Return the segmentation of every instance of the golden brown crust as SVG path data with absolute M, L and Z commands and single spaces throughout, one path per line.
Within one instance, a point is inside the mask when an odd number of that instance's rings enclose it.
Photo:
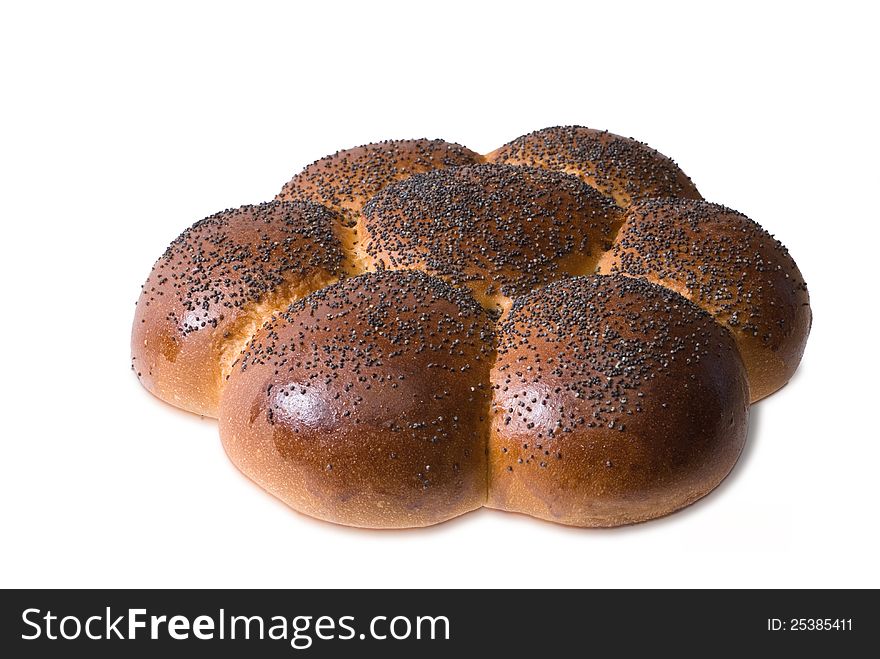
M 611 201 L 573 176 L 534 168 L 498 165 L 482 165 L 421 173 L 387 187 L 367 204 L 361 217 L 362 252 L 359 259 L 370 268 L 420 269 L 459 285 L 467 285 L 481 303 L 490 308 L 507 308 L 510 298 L 562 277 L 593 272 L 601 252 L 609 248 L 623 215 Z
M 321 204 L 338 212 L 341 220 L 337 232 L 349 254 L 355 250 L 359 240 L 356 230 L 358 215 L 367 201 L 389 185 L 417 173 L 452 167 L 482 163 L 484 157 L 460 145 L 441 140 L 413 139 L 409 140 L 386 140 L 336 152 L 309 165 L 286 184 L 275 199 L 284 200 L 306 199 Z M 349 269 L 350 274 L 357 274 L 363 270 L 353 263 Z
M 648 200 L 631 208 L 612 248 L 600 261 L 599 272 L 624 274 L 649 280 L 677 291 L 704 309 L 730 330 L 737 342 L 748 372 L 752 402 L 758 400 L 781 388 L 796 371 L 804 350 L 812 319 L 807 288 L 797 266 L 783 245 L 746 216 L 723 206 L 701 200 Z
M 702 199 L 693 183 L 673 161 L 644 143 L 607 132 L 579 126 L 548 127 L 520 137 L 485 156 L 488 162 L 541 167 L 577 175 L 590 185 L 613 198 L 618 205 L 625 207 L 638 200 L 657 197 L 678 197 Z
M 746 438 L 748 396 L 743 365 L 731 337 L 704 312 L 674 292 L 650 283 L 617 275 L 573 278 L 556 282 L 517 300 L 508 318 L 498 328 L 498 357 L 491 376 L 494 390 L 492 431 L 489 447 L 489 506 L 576 526 L 615 526 L 654 518 L 688 505 L 714 488 L 733 467 Z
M 216 416 L 222 379 L 243 344 L 276 308 L 285 308 L 293 300 L 334 281 L 342 272 L 343 253 L 333 234 L 334 212 L 308 202 L 273 202 L 221 212 L 196 223 L 177 238 L 155 264 L 143 288 L 137 305 L 132 334 L 132 366 L 144 386 L 153 394 L 175 406 L 207 416 Z
M 340 524 L 384 528 L 423 526 L 442 521 L 482 506 L 486 492 L 485 448 L 488 433 L 489 371 L 494 354 L 493 326 L 487 314 L 467 293 L 420 272 L 377 272 L 348 279 L 308 296 L 266 325 L 252 340 L 224 390 L 219 427 L 225 450 L 239 469 L 270 492 L 301 512 Z

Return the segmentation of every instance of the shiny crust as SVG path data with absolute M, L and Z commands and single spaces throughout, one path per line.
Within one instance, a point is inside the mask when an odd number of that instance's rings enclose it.
M 361 220 L 362 252 L 359 259 L 371 269 L 420 269 L 471 289 L 478 300 L 489 308 L 506 309 L 511 298 L 548 282 L 568 276 L 593 272 L 599 255 L 609 247 L 623 217 L 613 202 L 573 176 L 539 169 L 494 165 L 484 165 L 435 171 L 417 175 L 387 187 L 365 206 Z
M 747 436 L 748 396 L 743 365 L 729 334 L 700 309 L 671 290 L 619 275 L 575 278 L 553 283 L 517 300 L 508 318 L 498 327 L 498 358 L 491 375 L 494 392 L 489 450 L 489 506 L 576 526 L 616 526 L 655 518 L 686 506 L 712 490 L 734 466 Z
M 579 126 L 563 126 L 543 129 L 520 137 L 485 156 L 488 162 L 539 167 L 565 172 L 579 176 L 587 183 L 615 200 L 620 206 L 625 207 L 638 200 L 657 197 L 678 197 L 702 199 L 690 178 L 670 159 L 644 143 L 607 132 Z
M 696 200 L 649 200 L 630 209 L 612 250 L 604 255 L 599 266 L 600 273 L 620 273 L 649 280 L 677 291 L 711 314 L 716 321 L 726 326 L 736 339 L 748 372 L 752 401 L 758 400 L 781 388 L 794 373 L 802 357 L 812 320 L 807 288 L 797 266 L 783 245 L 745 215 L 720 205 Z
M 143 385 L 156 396 L 178 407 L 207 416 L 216 416 L 222 379 L 246 341 L 273 309 L 284 308 L 292 301 L 335 280 L 342 272 L 343 253 L 332 232 L 335 213 L 309 202 L 272 202 L 224 211 L 197 222 L 174 240 L 152 269 L 137 303 L 132 333 L 132 367 Z
M 380 272 L 349 279 L 314 293 L 268 323 L 252 340 L 224 389 L 220 421 L 221 438 L 230 459 L 251 479 L 295 509 L 315 517 L 347 525 L 382 528 L 426 526 L 480 507 L 486 499 L 486 443 L 488 434 L 489 372 L 494 355 L 492 323 L 487 314 L 466 292 L 420 272 Z

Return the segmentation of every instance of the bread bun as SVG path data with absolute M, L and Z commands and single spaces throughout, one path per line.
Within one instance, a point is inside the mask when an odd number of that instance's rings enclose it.
M 151 270 L 137 304 L 132 333 L 132 367 L 143 385 L 156 396 L 175 406 L 206 416 L 216 416 L 221 384 L 245 343 L 274 310 L 286 308 L 291 302 L 336 280 L 343 271 L 344 256 L 331 230 L 337 217 L 329 210 L 309 202 L 273 202 L 221 212 L 196 223 L 174 240 Z
M 677 291 L 708 312 L 734 335 L 748 372 L 751 400 L 756 401 L 776 391 L 788 381 L 797 368 L 804 350 L 812 319 L 807 288 L 797 266 L 783 245 L 746 216 L 723 206 L 696 200 L 648 200 L 631 208 L 611 250 L 600 261 L 599 272 L 624 274 L 649 280 Z
M 239 470 L 299 512 L 342 524 L 378 528 L 413 527 L 437 523 L 482 506 L 486 495 L 486 443 L 488 434 L 489 372 L 494 354 L 492 322 L 469 294 L 425 273 L 402 271 L 367 274 L 341 281 L 298 302 L 263 327 L 251 341 L 229 379 L 221 400 L 220 433 L 226 451 Z
M 489 308 L 506 309 L 512 298 L 547 282 L 567 276 L 593 272 L 601 252 L 609 247 L 623 216 L 611 201 L 573 176 L 545 170 L 497 165 L 483 165 L 434 171 L 417 175 L 386 187 L 364 207 L 359 230 L 362 240 L 359 261 L 371 269 L 420 269 L 459 285 L 467 285 L 481 303 Z
M 539 167 L 565 172 L 579 176 L 587 183 L 612 198 L 620 206 L 625 207 L 638 200 L 656 197 L 678 197 L 701 199 L 700 194 L 688 176 L 669 158 L 643 143 L 607 132 L 578 126 L 548 128 L 524 135 L 485 156 L 488 162 Z
M 483 162 L 482 156 L 460 145 L 439 140 L 414 139 L 410 140 L 387 140 L 340 151 L 320 159 L 305 168 L 288 182 L 277 196 L 278 200 L 309 200 L 337 211 L 341 221 L 337 232 L 347 250 L 352 251 L 359 241 L 355 229 L 359 213 L 368 200 L 392 183 L 422 172 Z M 357 274 L 363 270 L 357 267 L 349 269 L 351 274 Z
M 489 506 L 576 526 L 618 526 L 665 515 L 697 500 L 716 487 L 735 464 L 747 436 L 748 394 L 744 368 L 731 336 L 707 314 L 676 293 L 650 283 L 617 275 L 573 278 L 555 282 L 516 300 L 509 317 L 498 327 L 498 357 L 490 375 L 494 391 L 489 456 Z

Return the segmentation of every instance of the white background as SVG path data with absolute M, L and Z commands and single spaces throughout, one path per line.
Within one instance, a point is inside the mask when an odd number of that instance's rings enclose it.
M 2 222 L 2 457 L 0 461 L 0 586 L 392 587 L 878 586 L 880 445 L 877 429 L 877 178 L 880 171 L 877 22 L 866 3 L 658 3 L 446 2 L 428 3 L 155 3 L 5 3 L 0 11 L 0 186 Z M 329 152 L 382 138 L 442 137 L 484 152 L 533 129 L 574 122 L 640 138 L 679 161 L 706 197 L 746 212 L 787 244 L 810 285 L 815 321 L 802 367 L 788 387 L 754 408 L 748 447 L 731 477 L 704 501 L 666 519 L 617 530 L 577 530 L 486 509 L 428 530 L 381 532 L 341 528 L 293 513 L 238 474 L 222 452 L 214 422 L 175 410 L 144 392 L 129 369 L 129 329 L 140 284 L 169 241 L 192 222 L 220 209 L 270 199 L 298 169 Z

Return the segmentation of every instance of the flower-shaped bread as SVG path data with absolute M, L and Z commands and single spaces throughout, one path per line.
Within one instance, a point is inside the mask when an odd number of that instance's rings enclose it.
M 807 290 L 795 263 L 781 244 L 743 214 L 703 200 L 690 179 L 669 159 L 638 141 L 581 127 L 559 127 L 523 136 L 485 156 L 440 140 L 391 140 L 340 152 L 309 165 L 271 202 L 221 212 L 196 223 L 177 238 L 154 266 L 138 301 L 132 336 L 132 367 L 147 390 L 175 406 L 219 419 L 221 439 L 229 457 L 247 476 L 300 512 L 338 523 L 381 528 L 428 526 L 486 505 L 576 526 L 613 526 L 646 520 L 684 507 L 711 491 L 734 466 L 746 437 L 749 404 L 784 386 L 798 366 L 812 321 Z

